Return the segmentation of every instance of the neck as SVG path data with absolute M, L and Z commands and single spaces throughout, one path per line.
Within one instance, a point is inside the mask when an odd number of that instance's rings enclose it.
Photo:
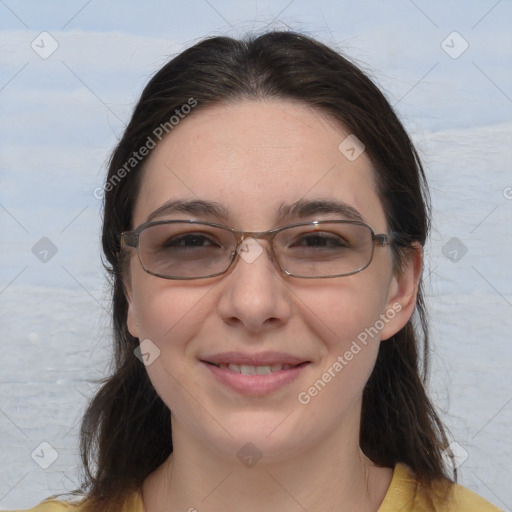
M 142 491 L 146 512 L 178 511 L 201 512 L 233 512 L 241 509 L 257 511 L 274 512 L 286 510 L 314 510 L 318 512 L 341 510 L 345 512 L 360 511 L 377 511 L 390 484 L 392 473 L 391 468 L 377 468 L 358 448 L 359 429 L 353 429 L 344 436 L 337 435 L 323 440 L 321 444 L 299 452 L 295 456 L 279 461 L 265 462 L 265 456 L 252 466 L 243 464 L 236 458 L 228 458 L 209 446 L 192 439 L 185 428 L 181 428 L 173 423 L 173 443 L 176 449 L 166 462 L 145 480 Z

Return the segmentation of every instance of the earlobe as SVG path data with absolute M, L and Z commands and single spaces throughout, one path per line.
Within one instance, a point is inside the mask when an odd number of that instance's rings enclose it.
M 125 287 L 125 296 L 128 303 L 127 320 L 127 327 L 130 334 L 135 338 L 139 338 L 139 323 L 137 319 L 137 316 L 131 290 L 129 287 Z
M 136 316 L 134 312 L 133 303 L 130 302 L 128 307 L 127 318 L 127 324 L 128 330 L 133 337 L 138 338 L 139 338 L 139 323 L 136 318 Z
M 414 312 L 423 266 L 423 248 L 418 242 L 414 242 L 406 258 L 399 274 L 394 275 L 390 284 L 388 298 L 384 314 L 388 320 L 381 332 L 381 340 L 386 340 L 395 334 L 406 325 Z

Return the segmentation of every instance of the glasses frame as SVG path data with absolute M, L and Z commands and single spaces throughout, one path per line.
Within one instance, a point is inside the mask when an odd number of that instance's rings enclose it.
M 362 221 L 342 220 L 326 220 L 297 223 L 265 231 L 256 232 L 239 230 L 221 224 L 194 220 L 162 220 L 143 223 L 134 230 L 122 232 L 120 236 L 121 249 L 125 247 L 136 249 L 139 261 L 144 271 L 151 275 L 165 279 L 174 280 L 192 280 L 212 278 L 226 274 L 233 266 L 239 255 L 237 250 L 246 239 L 251 238 L 269 241 L 271 259 L 280 272 L 288 276 L 304 279 L 319 279 L 349 276 L 360 272 L 369 266 L 373 259 L 375 246 L 384 247 L 392 245 L 395 233 L 384 233 L 376 234 L 370 226 Z M 335 223 L 365 226 L 369 231 L 373 242 L 371 254 L 368 262 L 356 270 L 346 273 L 323 276 L 304 276 L 291 273 L 282 268 L 274 250 L 273 242 L 276 235 L 282 231 L 291 228 L 305 226 L 316 226 L 323 224 Z M 146 229 L 158 225 L 175 223 L 213 227 L 223 229 L 230 232 L 235 236 L 236 242 L 235 249 L 231 255 L 227 268 L 221 272 L 199 277 L 183 277 L 167 276 L 148 270 L 142 261 L 139 249 L 139 242 L 140 234 Z

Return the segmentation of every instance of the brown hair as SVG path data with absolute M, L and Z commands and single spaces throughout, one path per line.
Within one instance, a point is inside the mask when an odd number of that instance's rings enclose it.
M 197 103 L 190 116 L 210 105 L 246 99 L 271 98 L 293 99 L 318 109 L 338 120 L 364 143 L 375 169 L 378 192 L 384 207 L 389 230 L 403 235 L 392 247 L 398 271 L 414 241 L 424 245 L 429 229 L 430 207 L 424 171 L 411 141 L 389 103 L 370 79 L 355 65 L 332 49 L 304 35 L 292 32 L 269 32 L 240 40 L 224 37 L 207 38 L 175 57 L 153 76 L 145 88 L 122 138 L 111 156 L 105 198 L 102 244 L 113 289 L 113 325 L 115 340 L 115 353 L 112 375 L 106 379 L 87 409 L 81 429 L 81 452 L 85 469 L 85 489 L 92 508 L 101 504 L 104 510 L 113 510 L 126 493 L 138 487 L 172 452 L 170 411 L 155 392 L 144 367 L 133 354 L 138 342 L 127 330 L 127 302 L 123 283 L 124 275 L 119 233 L 133 228 L 132 217 L 144 159 L 127 169 L 126 164 L 162 123 L 169 123 L 169 119 L 192 99 Z M 381 343 L 375 368 L 364 390 L 360 439 L 361 450 L 377 465 L 389 468 L 402 461 L 414 470 L 419 480 L 426 483 L 448 476 L 441 454 L 448 442 L 443 426 L 425 390 L 429 356 L 428 327 L 422 290 L 420 286 L 415 313 L 416 317 L 390 339 Z M 124 165 L 123 179 L 113 181 Z

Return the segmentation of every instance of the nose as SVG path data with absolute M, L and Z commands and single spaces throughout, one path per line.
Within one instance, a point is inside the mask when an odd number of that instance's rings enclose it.
M 267 250 L 263 248 L 263 244 L 253 239 L 246 239 L 237 250 L 239 259 L 235 262 L 235 267 L 224 279 L 222 294 L 218 304 L 218 312 L 223 321 L 233 327 L 244 328 L 253 333 L 261 332 L 284 326 L 289 320 L 291 313 L 291 303 L 287 287 L 278 269 L 273 263 Z

